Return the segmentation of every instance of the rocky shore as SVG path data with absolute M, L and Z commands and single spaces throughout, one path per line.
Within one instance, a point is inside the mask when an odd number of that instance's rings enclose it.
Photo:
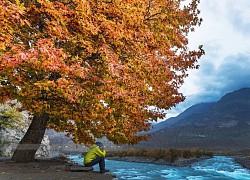
M 40 180 L 45 180 L 43 179 L 52 180 L 77 179 L 78 180 L 112 180 L 116 179 L 113 175 L 108 173 L 102 174 L 96 171 L 82 172 L 73 172 L 69 171 L 69 166 L 70 166 L 74 165 L 64 159 L 58 158 L 52 158 L 48 159 L 42 158 L 38 159 L 34 162 L 26 163 L 18 163 L 12 162 L 11 163 L 10 158 L 0 158 L 0 179 L 3 180 L 8 180 L 12 179 L 17 180 L 33 180 L 31 179 Z
M 163 159 L 159 159 L 143 157 L 132 156 L 122 157 L 114 156 L 116 157 L 109 157 L 106 159 L 121 161 L 134 162 L 141 163 L 156 164 L 161 165 L 165 165 L 181 167 L 187 167 L 192 165 L 193 163 L 201 161 L 212 157 L 191 158 L 185 159 L 179 159 L 172 163 L 169 162 Z M 236 162 L 240 164 L 241 166 L 250 170 L 250 157 L 248 156 L 232 156 L 232 158 L 234 158 Z
M 122 157 L 114 156 L 116 157 L 107 157 L 107 159 L 121 161 L 133 162 L 142 163 L 154 164 L 163 165 L 175 166 L 182 167 L 186 167 L 191 165 L 196 162 L 206 159 L 211 158 L 209 157 L 194 158 L 182 159 L 178 159 L 172 163 L 167 161 L 164 159 L 159 159 L 143 157 L 132 156 Z
M 232 158 L 234 158 L 236 162 L 240 164 L 241 166 L 250 170 L 250 156 L 235 156 Z

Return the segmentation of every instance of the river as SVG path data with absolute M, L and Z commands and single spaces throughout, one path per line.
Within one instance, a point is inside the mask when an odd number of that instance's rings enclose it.
M 112 174 L 116 175 L 119 180 L 250 180 L 250 170 L 244 168 L 234 161 L 234 159 L 229 157 L 223 156 L 215 156 L 215 157 L 197 162 L 192 165 L 188 167 L 175 167 L 171 166 L 150 164 L 119 161 L 110 160 L 106 160 L 106 168 L 110 170 Z M 82 164 L 83 162 L 83 157 L 76 155 L 71 155 L 70 159 L 77 163 Z M 94 166 L 94 170 L 98 171 L 99 169 L 98 165 Z

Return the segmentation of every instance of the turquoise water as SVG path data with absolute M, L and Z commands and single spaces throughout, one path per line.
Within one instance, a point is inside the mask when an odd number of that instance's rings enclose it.
M 175 167 L 171 166 L 159 165 L 140 163 L 135 163 L 120 161 L 106 160 L 106 168 L 110 170 L 112 174 L 115 174 L 119 180 L 250 180 L 250 170 L 244 168 L 234 161 L 233 158 L 222 156 L 216 156 L 216 157 L 198 162 L 189 167 Z M 82 156 L 73 155 L 69 157 L 77 163 L 82 164 L 83 160 Z M 99 169 L 98 164 L 94 168 L 97 172 Z

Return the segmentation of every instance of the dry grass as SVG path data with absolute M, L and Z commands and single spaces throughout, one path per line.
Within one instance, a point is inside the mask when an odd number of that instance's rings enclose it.
M 169 162 L 173 162 L 177 159 L 190 158 L 199 158 L 204 156 L 208 156 L 212 157 L 213 155 L 213 153 L 204 151 L 205 150 L 193 149 L 154 149 L 156 150 L 148 149 L 141 149 L 139 150 L 133 149 L 129 150 L 123 151 L 112 151 L 108 153 L 108 156 L 111 157 L 116 157 L 114 156 L 123 157 L 131 156 L 144 157 L 158 159 L 164 159 Z

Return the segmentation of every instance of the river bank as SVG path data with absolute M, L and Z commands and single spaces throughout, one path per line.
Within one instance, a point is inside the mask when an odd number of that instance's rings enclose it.
M 136 179 L 153 179 L 162 180 L 169 179 L 167 180 L 188 179 L 225 179 L 246 180 L 250 180 L 250 171 L 244 168 L 234 161 L 234 159 L 230 156 L 224 156 L 216 155 L 214 157 L 198 161 L 190 166 L 183 167 L 160 165 L 160 161 L 159 159 L 156 165 L 152 163 L 151 159 L 144 159 L 143 157 L 145 163 L 138 163 L 142 162 L 142 158 L 133 157 L 135 159 L 115 158 L 111 158 L 115 160 L 112 160 L 107 157 L 106 166 L 112 173 L 116 175 L 119 180 Z M 78 154 L 68 156 L 71 160 L 77 163 L 82 164 L 84 157 Z M 98 170 L 98 165 L 97 167 L 93 167 Z M 135 162 L 127 162 L 129 161 L 137 161 Z
M 150 164 L 165 165 L 181 167 L 186 167 L 191 165 L 196 162 L 210 158 L 212 157 L 208 157 L 192 158 L 182 159 L 178 159 L 172 163 L 167 161 L 164 159 L 159 159 L 144 157 L 130 156 L 124 157 L 120 157 L 116 156 L 114 157 L 108 157 L 106 158 L 110 160 L 123 161 L 129 162 L 146 163 Z
M 111 180 L 116 178 L 113 175 L 108 173 L 102 174 L 96 171 L 84 172 L 73 172 L 69 171 L 68 167 L 75 165 L 63 158 L 51 158 L 47 159 L 41 158 L 37 159 L 35 162 L 25 163 L 17 163 L 10 161 L 10 158 L 6 158 L 0 157 L 0 179 L 3 180 L 8 180 L 12 179 L 25 180 L 29 179 L 30 180 L 34 179 L 37 180 L 45 180 L 43 179 L 54 180 L 74 179 L 81 180 Z
M 116 156 L 117 157 L 108 157 L 106 158 L 110 160 L 123 161 L 129 162 L 146 163 L 151 164 L 164 165 L 180 167 L 187 167 L 192 165 L 193 163 L 201 161 L 207 159 L 212 158 L 210 157 L 190 158 L 184 159 L 178 159 L 172 163 L 167 161 L 164 159 L 159 159 L 143 157 L 131 156 L 124 157 L 120 157 Z M 240 156 L 229 156 L 231 157 L 239 164 L 243 167 L 250 170 L 250 157 Z
M 234 160 L 243 167 L 250 170 L 250 156 L 233 156 Z

